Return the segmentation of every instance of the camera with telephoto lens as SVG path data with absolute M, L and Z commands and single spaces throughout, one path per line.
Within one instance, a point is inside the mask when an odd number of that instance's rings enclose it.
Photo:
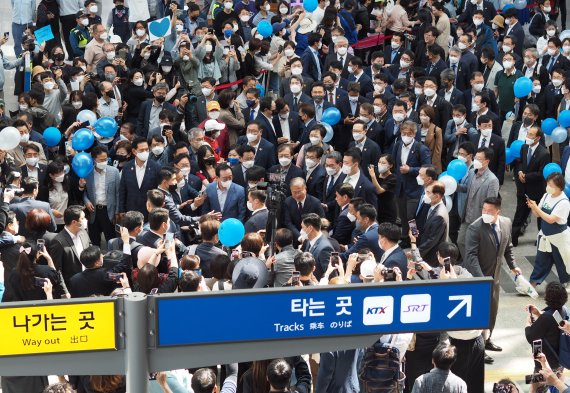
M 280 172 L 278 173 L 270 173 L 267 182 L 261 182 L 257 183 L 256 188 L 267 192 L 266 205 L 268 212 L 268 219 L 266 227 L 265 241 L 269 246 L 269 256 L 273 255 L 275 247 L 274 248 L 275 233 L 277 226 L 277 219 L 279 211 L 286 197 L 287 186 L 284 180 L 286 175 Z
M 536 373 L 535 374 L 527 375 L 525 375 L 525 383 L 528 384 L 540 382 L 544 382 L 545 380 L 544 376 L 542 374 Z
M 384 278 L 384 281 L 395 281 L 396 279 L 396 274 L 393 268 L 384 268 L 386 269 L 382 269 L 381 273 Z
M 512 389 L 513 385 L 505 383 L 495 383 L 493 387 L 492 393 L 512 393 Z

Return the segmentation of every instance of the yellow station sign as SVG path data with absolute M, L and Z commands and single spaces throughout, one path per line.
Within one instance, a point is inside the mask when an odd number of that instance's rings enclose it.
M 69 304 L 23 307 L 12 307 L 0 308 L 0 331 L 2 335 L 2 344 L 0 348 L 0 356 L 102 350 L 116 349 L 115 305 L 114 301 L 79 304 Z

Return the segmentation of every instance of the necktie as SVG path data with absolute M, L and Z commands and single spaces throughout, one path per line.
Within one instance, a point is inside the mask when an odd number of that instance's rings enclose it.
M 480 146 L 480 148 L 485 147 L 486 147 L 486 143 L 487 139 L 484 137 L 482 140 L 482 142 Z
M 344 59 L 342 55 L 339 60 L 342 66 L 343 65 L 344 67 Z
M 430 74 L 433 69 L 434 65 L 432 64 L 434 63 L 430 64 L 428 71 L 428 74 Z
M 294 97 L 294 111 L 297 111 L 298 109 L 298 98 L 296 97 Z
M 494 223 L 492 224 L 491 224 L 493 235 L 496 243 L 496 247 L 498 251 L 500 245 L 497 231 L 496 230 L 496 225 L 498 225 Z
M 329 97 L 328 101 L 333 104 L 334 104 L 334 96 L 332 92 L 329 92 Z
M 322 108 L 320 104 L 318 104 L 316 108 L 316 118 L 318 122 L 320 122 L 322 115 Z
M 429 220 L 431 217 L 435 209 L 432 207 L 430 207 L 430 208 L 427 215 L 426 220 L 426 222 L 429 221 Z
M 326 192 L 328 196 L 330 194 L 333 189 L 334 183 L 334 178 L 331 176 L 329 176 L 329 181 Z
M 253 121 L 254 120 L 255 110 L 253 109 L 251 109 L 250 114 L 250 121 Z
M 532 157 L 532 150 L 529 145 L 529 147 L 527 157 L 527 166 L 528 166 Z
M 551 57 L 547 66 L 547 69 L 550 74 L 552 71 L 553 66 L 554 64 L 555 58 L 551 56 Z
M 349 183 L 351 178 L 351 176 L 346 176 L 345 181 L 344 179 L 344 183 Z
M 381 258 L 379 263 L 381 264 L 385 263 L 384 262 L 387 258 L 388 254 L 386 253 L 384 253 Z
M 298 202 L 298 207 L 299 213 L 302 217 L 302 213 L 303 207 L 302 202 Z
M 425 188 L 422 192 L 422 195 L 420 197 L 417 209 L 416 210 L 416 216 L 418 216 L 421 209 L 423 205 L 423 203 L 425 192 Z

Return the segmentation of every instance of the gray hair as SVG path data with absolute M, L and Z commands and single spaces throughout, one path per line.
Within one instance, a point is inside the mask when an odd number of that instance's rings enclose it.
M 456 76 L 454 71 L 452 69 L 448 68 L 446 69 L 445 69 L 441 72 L 440 76 L 442 80 L 450 80 L 454 81 Z
M 189 140 L 192 139 L 196 138 L 196 137 L 205 135 L 205 130 L 202 129 L 197 127 L 195 127 L 189 130 L 188 136 Z
M 342 156 L 339 151 L 335 151 L 328 153 L 325 157 L 325 159 L 330 159 L 328 158 L 334 159 L 337 164 L 341 162 L 342 162 Z
M 290 187 L 300 186 L 305 187 L 306 185 L 305 179 L 301 177 L 297 177 L 290 180 Z
M 453 53 L 461 54 L 462 52 L 459 48 L 459 47 L 454 45 L 454 46 L 451 47 L 450 52 L 455 52 Z
M 167 91 L 169 90 L 168 84 L 161 82 L 159 83 L 158 83 L 152 87 L 152 92 L 155 92 L 159 90 L 163 89 Z
M 529 52 L 532 57 L 536 59 L 540 58 L 538 52 L 536 48 L 532 47 L 533 48 L 529 48 L 525 49 L 525 53 L 528 52 Z

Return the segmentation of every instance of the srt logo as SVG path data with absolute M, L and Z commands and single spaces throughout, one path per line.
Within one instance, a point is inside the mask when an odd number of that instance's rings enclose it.
M 429 306 L 429 304 L 424 304 L 422 305 L 408 305 L 407 310 L 403 310 L 403 312 L 421 312 L 425 310 L 427 306 L 428 308 Z
M 385 314 L 388 307 L 389 306 L 384 306 L 386 307 L 374 307 L 368 308 L 366 314 L 369 315 L 374 315 Z

